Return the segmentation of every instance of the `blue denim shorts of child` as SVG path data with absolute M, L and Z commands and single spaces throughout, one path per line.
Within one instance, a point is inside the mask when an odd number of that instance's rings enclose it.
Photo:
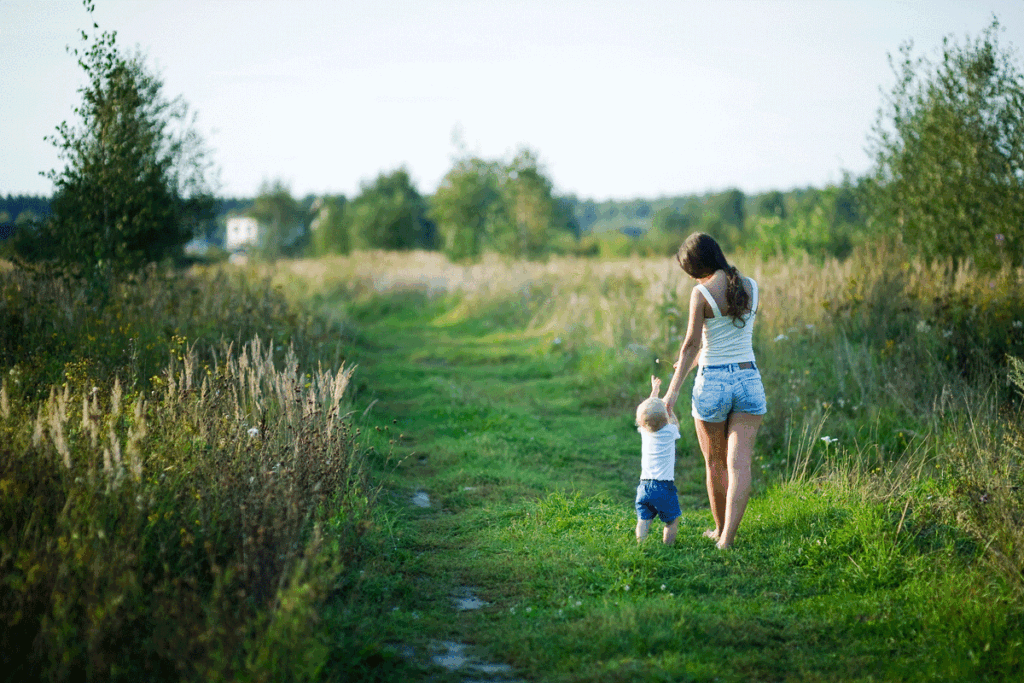
M 642 520 L 650 520 L 657 516 L 666 524 L 670 523 L 681 515 L 677 491 L 674 481 L 642 479 L 638 485 L 635 505 L 638 517 Z
M 759 371 L 755 366 L 748 368 L 741 368 L 738 363 L 723 365 L 703 366 L 699 369 L 691 394 L 692 416 L 705 422 L 716 423 L 725 422 L 731 412 L 741 412 L 756 415 L 763 415 L 768 411 L 764 388 Z

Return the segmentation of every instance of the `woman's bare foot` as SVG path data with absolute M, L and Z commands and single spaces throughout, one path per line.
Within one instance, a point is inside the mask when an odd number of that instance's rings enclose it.
M 709 529 L 702 533 L 704 537 L 717 541 L 720 535 L 716 529 Z

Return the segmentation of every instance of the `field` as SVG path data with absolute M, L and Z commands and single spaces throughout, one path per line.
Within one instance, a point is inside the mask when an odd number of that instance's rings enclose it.
M 250 268 L 147 274 L 86 297 L 67 282 L 7 269 L 3 276 L 3 380 L 0 398 L 4 668 L 19 679 L 154 678 L 285 680 L 801 681 L 1016 680 L 1024 666 L 1021 393 L 1024 383 L 1024 274 L 1012 270 L 985 277 L 966 267 L 923 265 L 890 244 L 838 261 L 736 259 L 761 284 L 763 307 L 754 338 L 770 404 L 756 452 L 755 491 L 733 550 L 720 552 L 700 534 L 709 524 L 702 460 L 682 402 L 676 478 L 684 513 L 676 546 L 634 541 L 632 501 L 639 469 L 639 440 L 631 419 L 652 371 L 667 379 L 684 328 L 690 283 L 669 259 L 448 262 L 434 252 L 368 253 Z

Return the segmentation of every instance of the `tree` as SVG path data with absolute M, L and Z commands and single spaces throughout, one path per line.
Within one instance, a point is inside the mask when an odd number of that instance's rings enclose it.
M 431 201 L 428 214 L 438 227 L 442 250 L 452 259 L 470 259 L 479 256 L 484 246 L 487 231 L 501 205 L 500 172 L 497 164 L 474 157 L 462 157 L 445 176 Z
M 509 161 L 487 160 L 467 155 L 459 159 L 445 177 L 431 201 L 430 217 L 436 221 L 445 252 L 452 258 L 474 258 L 487 249 L 515 257 L 539 258 L 553 249 L 552 239 L 560 237 L 573 242 L 579 239 L 580 226 L 575 215 L 575 198 L 554 197 L 552 183 L 541 167 L 535 154 L 527 149 L 522 149 Z
M 691 217 L 683 214 L 677 209 L 671 206 L 667 206 L 656 212 L 652 220 L 651 231 L 673 236 L 678 239 L 685 238 L 690 229 L 693 222 Z
M 999 24 L 995 18 L 979 38 L 961 44 L 948 37 L 943 40 L 940 63 L 913 56 L 912 42 L 901 46 L 899 62 L 889 59 L 898 80 L 880 109 L 870 142 L 876 165 L 864 184 L 869 192 L 871 218 L 877 229 L 901 232 L 905 241 L 927 258 L 972 256 L 981 267 L 994 267 L 1007 261 L 1019 265 L 1024 254 L 1024 187 L 1024 81 L 1011 53 L 998 44 Z
M 493 242 L 500 252 L 517 257 L 536 258 L 545 253 L 559 213 L 552 193 L 553 185 L 540 168 L 536 155 L 527 148 L 520 151 L 504 169 L 501 186 L 501 193 L 504 206 L 503 219 L 495 227 Z
M 346 210 L 353 246 L 364 248 L 402 250 L 433 247 L 431 225 L 426 219 L 426 203 L 413 185 L 406 169 L 403 167 L 389 174 L 381 174 L 371 183 L 362 185 L 361 194 L 349 203 Z
M 298 201 L 292 197 L 289 187 L 280 179 L 269 182 L 264 181 L 249 213 L 259 223 L 261 231 L 258 252 L 265 259 L 272 260 L 282 256 L 299 256 L 308 242 L 308 228 Z
M 34 236 L 28 249 L 33 255 L 102 268 L 129 268 L 177 254 L 201 221 L 212 217 L 214 202 L 206 181 L 207 153 L 186 103 L 182 99 L 166 100 L 162 94 L 162 81 L 146 68 L 142 55 L 123 56 L 117 48 L 114 32 L 94 33 L 91 45 L 81 51 L 69 49 L 85 72 L 87 83 L 78 90 L 83 102 L 75 111 L 80 120 L 76 127 L 63 122 L 48 140 L 58 148 L 66 168 L 47 174 L 55 185 L 50 217 Z M 86 11 L 93 13 L 93 2 L 85 0 Z M 87 42 L 90 36 L 83 30 L 82 39 Z
M 758 215 L 769 217 L 776 217 L 780 219 L 785 219 L 787 214 L 784 195 L 778 190 L 768 192 L 759 196 L 756 202 Z
M 345 216 L 345 211 L 347 200 L 344 195 L 324 197 L 315 201 L 310 209 L 314 215 L 310 228 L 314 255 L 318 256 L 329 254 L 348 254 L 351 249 L 351 242 L 349 232 L 349 226 Z

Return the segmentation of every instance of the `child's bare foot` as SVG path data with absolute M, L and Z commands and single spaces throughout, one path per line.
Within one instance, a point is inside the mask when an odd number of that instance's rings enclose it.
M 731 544 L 726 544 L 719 540 L 716 544 L 716 548 L 720 549 L 718 550 L 723 550 L 731 548 Z
M 716 529 L 709 529 L 702 533 L 704 537 L 717 541 L 720 535 Z

